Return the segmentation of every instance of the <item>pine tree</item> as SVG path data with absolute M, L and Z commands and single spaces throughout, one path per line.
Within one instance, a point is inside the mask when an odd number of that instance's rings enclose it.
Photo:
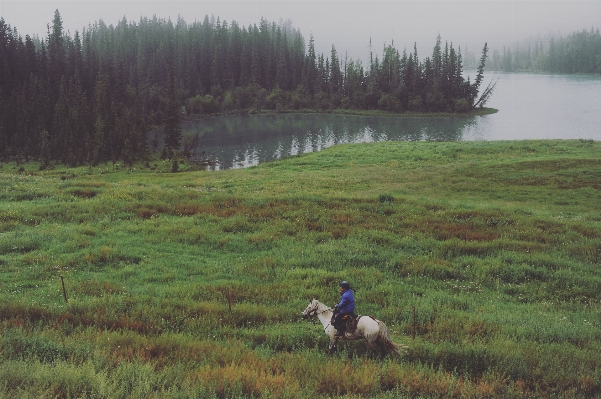
M 239 86 L 246 87 L 251 81 L 252 76 L 251 67 L 252 38 L 249 32 L 247 32 L 246 28 L 243 28 L 241 32 L 241 42 L 242 48 L 240 56 L 240 73 Z
M 50 151 L 49 136 L 48 132 L 44 129 L 40 135 L 39 147 L 40 161 L 41 162 L 40 166 L 40 170 L 47 170 L 50 166 L 51 156 Z
M 251 40 L 251 83 L 255 83 L 260 85 L 262 82 L 262 75 L 263 71 L 262 64 L 262 55 L 260 43 L 259 31 L 255 24 L 251 31 L 249 27 L 249 31 Z
M 336 50 L 334 45 L 332 45 L 331 54 L 331 58 L 329 68 L 329 92 L 332 94 L 337 94 L 342 91 L 342 77 L 340 63 Z
M 304 62 L 303 67 L 303 84 L 308 90 L 311 95 L 314 95 L 316 91 L 316 85 L 318 72 L 317 71 L 317 60 L 315 51 L 314 46 L 314 40 L 311 34 L 309 44 L 308 53 Z
M 111 110 L 111 104 L 109 94 L 109 88 L 108 77 L 105 73 L 101 71 L 98 76 L 94 92 L 95 97 L 94 102 L 93 121 L 94 119 L 94 133 L 90 140 L 90 153 L 88 157 L 91 165 L 95 165 L 110 158 L 110 149 L 108 144 L 110 143 L 110 129 L 112 113 Z
M 228 67 L 227 69 L 229 74 L 227 78 L 230 88 L 237 87 L 240 83 L 240 79 L 242 63 L 241 56 L 243 46 L 242 43 L 242 36 L 241 31 L 237 23 L 233 21 L 230 28 L 231 32 L 229 36 L 229 43 L 227 47 L 227 58 L 226 62 Z
M 59 88 L 59 96 L 54 108 L 54 116 L 52 125 L 51 146 L 51 153 L 64 164 L 68 161 L 68 156 L 71 152 L 69 145 L 70 130 L 69 121 L 69 106 L 67 89 L 64 77 L 63 76 Z
M 215 31 L 216 31 L 213 42 L 213 50 L 211 72 L 211 88 L 217 88 L 229 87 L 229 84 L 226 84 L 225 79 L 227 75 L 226 71 L 224 70 L 227 65 L 226 60 L 226 50 L 227 32 L 226 34 L 227 25 L 225 21 L 224 22 L 225 28 L 223 28 L 218 17 L 216 24 Z
M 441 77 L 443 68 L 442 57 L 441 39 L 440 34 L 438 34 L 433 52 L 432 59 L 432 65 L 434 74 L 434 78 L 438 80 Z
M 167 93 L 167 104 L 164 133 L 165 135 L 164 144 L 166 148 L 166 153 L 168 158 L 172 158 L 174 153 L 179 150 L 181 143 L 181 130 L 180 123 L 179 102 L 177 96 L 175 85 L 175 78 L 172 66 L 169 71 Z
M 49 26 L 48 45 L 48 55 L 50 91 L 50 99 L 52 103 L 56 102 L 58 99 L 59 87 L 67 65 L 65 45 L 63 34 L 62 19 L 58 10 L 55 10 L 52 28 L 51 31 Z
M 86 155 L 88 151 L 86 147 L 89 142 L 92 128 L 91 127 L 90 114 L 87 97 L 83 89 L 79 73 L 75 73 L 77 74 L 71 79 L 69 91 L 70 102 L 69 118 L 71 129 L 70 146 L 73 152 L 73 156 L 72 163 L 77 164 L 84 164 L 86 161 Z
M 487 56 L 488 48 L 487 43 L 485 43 L 477 70 L 476 78 L 472 86 L 472 104 L 477 95 L 483 79 L 485 65 Z
M 485 43 L 479 65 L 475 82 L 472 86 L 472 107 L 478 106 L 483 107 L 491 96 L 494 89 L 498 80 L 498 78 L 496 82 L 491 82 L 482 93 L 477 101 L 473 104 L 473 100 L 477 97 L 480 85 L 483 79 L 483 73 L 487 56 L 488 46 L 487 48 L 487 43 Z
M 296 88 L 303 83 L 302 76 L 303 78 L 303 72 L 305 57 L 305 47 L 304 40 L 302 36 L 299 32 L 293 32 L 292 42 L 293 42 L 290 48 L 290 56 L 291 74 L 292 72 L 291 81 L 291 90 Z M 287 33 L 286 35 L 290 40 L 290 34 Z
M 278 26 L 276 36 L 276 56 L 277 64 L 276 69 L 275 86 L 283 90 L 289 90 L 290 88 L 291 76 L 289 66 L 289 58 L 287 41 L 286 34 L 282 35 L 281 30 Z

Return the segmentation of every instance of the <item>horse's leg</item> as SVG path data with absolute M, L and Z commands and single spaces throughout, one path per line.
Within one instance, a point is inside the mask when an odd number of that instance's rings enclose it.
M 373 357 L 376 355 L 379 348 L 379 346 L 376 339 L 373 337 L 369 337 L 371 338 L 366 339 L 367 345 L 370 352 L 370 356 Z
M 385 346 L 384 343 L 379 340 L 378 339 L 377 343 L 380 350 L 381 356 L 382 360 L 383 359 L 386 357 L 387 351 Z
M 370 357 L 375 358 L 376 358 L 380 355 L 381 358 L 384 358 L 386 354 L 386 351 L 384 346 L 382 342 L 379 340 L 377 335 L 375 335 L 368 338 L 365 338 L 369 350 L 370 356 Z
M 338 338 L 330 338 L 330 344 L 329 342 L 328 352 L 331 354 L 335 353 L 337 349 L 337 344 Z

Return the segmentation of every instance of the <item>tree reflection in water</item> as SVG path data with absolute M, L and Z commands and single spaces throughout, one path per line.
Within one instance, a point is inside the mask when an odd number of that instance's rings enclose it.
M 272 114 L 262 115 L 227 116 L 202 119 L 181 124 L 183 137 L 194 137 L 198 135 L 198 144 L 194 150 L 195 154 L 216 162 L 208 168 L 216 170 L 252 166 L 263 162 L 299 154 L 318 151 L 336 144 L 389 141 L 447 141 L 462 140 L 463 133 L 475 123 L 475 117 L 410 117 L 405 118 L 324 114 Z

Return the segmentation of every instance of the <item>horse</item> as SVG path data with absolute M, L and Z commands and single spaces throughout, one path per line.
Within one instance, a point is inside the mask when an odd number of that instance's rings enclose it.
M 358 321 L 355 329 L 352 333 L 347 331 L 341 336 L 336 335 L 336 329 L 331 323 L 333 312 L 331 308 L 314 298 L 307 307 L 301 314 L 304 319 L 315 316 L 319 319 L 323 326 L 325 334 L 330 337 L 330 341 L 328 349 L 329 353 L 335 352 L 339 337 L 345 340 L 350 340 L 365 339 L 370 350 L 374 354 L 379 348 L 383 357 L 387 354 L 396 355 L 406 352 L 407 346 L 393 342 L 384 323 L 370 316 L 358 316 Z

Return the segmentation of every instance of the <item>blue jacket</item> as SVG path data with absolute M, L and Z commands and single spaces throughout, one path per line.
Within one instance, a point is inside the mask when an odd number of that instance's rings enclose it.
M 353 313 L 355 309 L 355 301 L 353 291 L 350 289 L 348 289 L 342 293 L 340 302 L 336 306 L 341 314 L 346 314 Z

